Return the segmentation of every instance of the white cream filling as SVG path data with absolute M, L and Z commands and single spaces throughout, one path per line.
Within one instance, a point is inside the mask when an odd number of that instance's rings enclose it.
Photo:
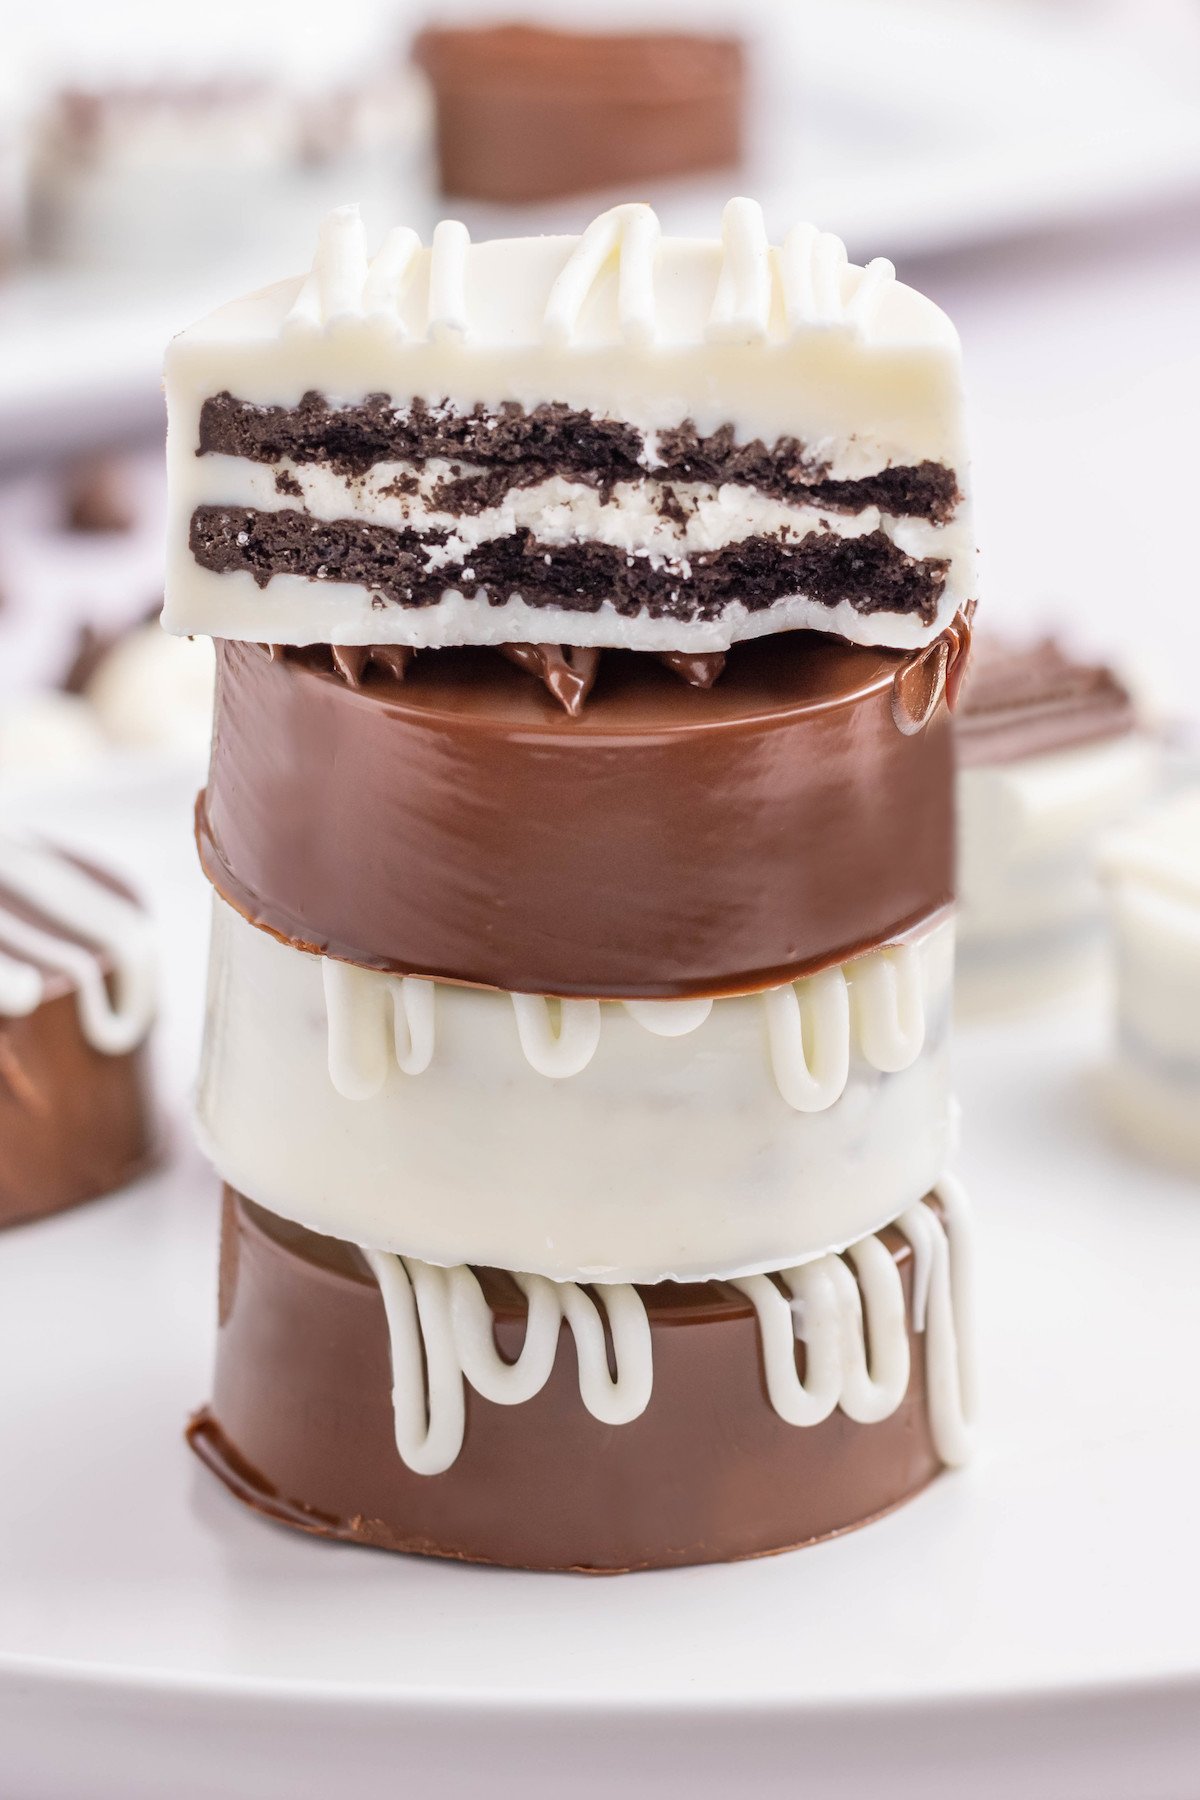
M 737 483 L 674 482 L 669 485 L 688 516 L 683 524 L 663 517 L 655 503 L 659 490 L 652 482 L 619 482 L 606 499 L 591 485 L 557 475 L 527 488 L 512 488 L 497 505 L 463 516 L 434 505 L 435 488 L 457 467 L 466 475 L 480 473 L 474 466 L 438 458 L 419 465 L 401 462 L 382 463 L 359 477 L 347 477 L 319 465 L 262 465 L 228 455 L 197 459 L 194 504 L 272 511 L 298 507 L 321 521 L 356 520 L 391 529 L 446 534 L 446 544 L 429 546 L 427 568 L 469 577 L 469 555 L 480 545 L 525 529 L 550 548 L 592 542 L 618 549 L 689 578 L 687 559 L 757 536 L 781 535 L 794 545 L 815 531 L 851 539 L 881 530 L 905 553 L 917 559 L 956 557 L 968 549 L 963 527 L 889 515 L 870 505 L 855 513 L 784 501 Z M 275 480 L 280 472 L 301 492 L 281 494 Z M 418 485 L 415 494 L 404 491 L 411 481 Z
M 966 602 L 973 564 L 968 521 L 960 515 L 944 526 L 883 514 L 874 506 L 854 515 L 790 504 L 734 483 L 672 484 L 689 509 L 685 523 L 664 520 L 654 505 L 654 489 L 641 482 L 620 483 L 607 500 L 589 485 L 555 476 L 528 489 L 512 489 L 502 503 L 472 516 L 457 517 L 430 504 L 436 482 L 455 466 L 441 458 L 422 466 L 390 462 L 353 479 L 316 466 L 287 465 L 285 472 L 301 490 L 299 496 L 278 492 L 275 468 L 232 456 L 195 457 L 174 491 L 180 529 L 172 534 L 165 624 L 172 631 L 276 642 L 404 643 L 422 647 L 531 641 L 655 651 L 726 650 L 733 642 L 787 629 L 813 628 L 837 633 L 852 642 L 916 648 L 932 640 Z M 761 535 L 783 530 L 795 547 L 814 531 L 850 540 L 881 529 L 907 556 L 949 559 L 949 575 L 934 622 L 926 624 L 910 613 L 860 612 L 847 600 L 832 607 L 799 591 L 753 612 L 734 600 L 713 617 L 685 620 L 619 613 L 608 601 L 593 611 L 529 604 L 519 593 L 496 606 L 485 589 L 472 584 L 471 555 L 481 544 L 526 528 L 551 550 L 582 542 L 600 542 L 678 578 L 681 592 L 692 575 L 691 558 Z M 445 542 L 427 547 L 426 568 L 444 572 L 447 585 L 437 602 L 417 607 L 392 604 L 361 584 L 278 574 L 262 589 L 247 571 L 216 574 L 197 565 L 186 540 L 193 508 L 203 504 L 276 510 L 301 508 L 321 520 L 353 519 L 388 527 L 448 534 Z M 386 490 L 411 478 L 419 484 L 416 494 Z
M 576 1284 L 520 1273 L 514 1276 L 529 1304 L 523 1346 L 514 1363 L 505 1362 L 496 1348 L 493 1315 L 470 1267 L 443 1267 L 370 1249 L 366 1255 L 380 1287 L 388 1322 L 393 1379 L 394 1430 L 398 1454 L 414 1473 L 433 1476 L 452 1466 L 463 1448 L 466 1384 L 497 1405 L 521 1404 L 543 1389 L 554 1366 L 564 1322 L 574 1341 L 581 1402 L 592 1416 L 612 1426 L 643 1414 L 653 1392 L 653 1339 L 642 1295 L 630 1284 L 596 1284 L 591 1294 Z M 800 1429 L 820 1424 L 837 1409 L 860 1424 L 876 1423 L 897 1411 L 910 1381 L 909 1312 L 896 1259 L 873 1234 L 835 1255 L 733 1282 L 754 1305 L 770 1405 L 783 1421 Z M 943 1463 L 961 1465 L 970 1455 L 974 1395 L 968 1211 L 958 1184 L 944 1179 L 937 1188 L 943 1217 L 922 1200 L 895 1219 L 914 1253 L 911 1327 L 925 1338 L 925 1385 L 934 1447 Z M 610 1376 L 603 1320 L 607 1319 L 616 1373 Z M 805 1377 L 798 1376 L 796 1340 L 805 1343 Z
M 928 1192 L 945 1168 L 952 1137 L 947 1032 L 952 954 L 951 925 L 777 992 L 701 1002 L 562 1002 L 394 978 L 330 962 L 282 944 L 215 900 L 210 1000 L 198 1104 L 201 1135 L 223 1178 L 266 1208 L 334 1236 L 441 1265 L 470 1262 L 537 1272 L 553 1278 L 651 1282 L 794 1266 L 871 1233 Z

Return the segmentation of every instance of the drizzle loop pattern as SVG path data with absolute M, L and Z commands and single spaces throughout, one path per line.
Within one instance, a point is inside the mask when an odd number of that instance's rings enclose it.
M 321 959 L 327 1017 L 329 1071 L 336 1090 L 349 1100 L 369 1099 L 382 1088 L 393 1058 L 403 1074 L 420 1074 L 430 1065 L 434 1050 L 435 985 L 412 977 L 395 978 L 331 959 Z
M 383 1298 L 391 1343 L 395 1437 L 400 1457 L 415 1473 L 432 1476 L 452 1466 L 461 1449 L 465 1425 L 464 1380 L 493 1403 L 509 1405 L 524 1403 L 545 1386 L 556 1358 L 561 1324 L 565 1321 L 575 1340 L 582 1403 L 594 1417 L 615 1426 L 639 1417 L 649 1402 L 652 1380 L 650 1330 L 644 1307 L 634 1287 L 621 1284 L 594 1287 L 595 1299 L 575 1283 L 556 1283 L 535 1275 L 514 1276 L 529 1302 L 525 1335 L 520 1356 L 509 1365 L 495 1346 L 493 1318 L 473 1270 L 463 1265 L 448 1269 L 385 1252 L 365 1250 Z M 609 1374 L 601 1307 L 607 1316 L 617 1373 Z
M 797 1112 L 820 1112 L 835 1104 L 847 1087 L 855 1047 L 867 1064 L 883 1073 L 898 1072 L 914 1064 L 925 1042 L 926 1012 L 919 945 L 909 943 L 878 949 L 849 963 L 763 993 L 767 1046 L 775 1082 L 784 1101 Z M 393 1059 L 402 1072 L 417 1075 L 429 1067 L 435 1052 L 435 983 L 411 977 L 397 978 L 328 959 L 323 960 L 330 1078 L 337 1092 L 352 1100 L 370 1099 L 384 1087 Z M 601 1002 L 594 999 L 550 1000 L 538 995 L 511 993 L 517 1040 L 529 1067 L 549 1079 L 566 1079 L 584 1072 L 599 1048 L 606 1010 L 620 1006 L 646 1032 L 661 1038 L 683 1037 L 701 1029 L 715 1005 L 737 1003 L 711 1000 Z
M 62 856 L 30 842 L 0 839 L 0 886 L 47 921 L 39 925 L 17 915 L 0 896 L 0 1016 L 27 1016 L 43 1002 L 46 990 L 45 969 L 63 975 L 75 988 L 81 1029 L 88 1043 L 102 1054 L 119 1055 L 130 1051 L 148 1032 L 155 1008 L 155 973 L 151 925 L 138 907 Z M 101 953 L 112 963 L 114 992 L 110 994 L 101 961 Z M 84 938 L 99 950 L 84 947 L 63 932 Z
M 580 1287 L 520 1273 L 514 1276 L 529 1303 L 524 1341 L 517 1360 L 507 1364 L 496 1349 L 493 1316 L 474 1273 L 464 1265 L 448 1269 L 369 1248 L 364 1252 L 381 1289 L 390 1333 L 395 1437 L 400 1458 L 417 1474 L 434 1475 L 452 1466 L 463 1446 L 466 1383 L 497 1405 L 521 1404 L 543 1388 L 551 1375 L 564 1322 L 574 1337 L 582 1403 L 593 1416 L 610 1426 L 625 1423 L 645 1412 L 653 1387 L 652 1335 L 642 1296 L 629 1284 Z M 838 1408 L 857 1423 L 876 1423 L 894 1412 L 907 1392 L 910 1370 L 908 1321 L 900 1272 L 888 1247 L 873 1235 L 837 1254 L 771 1275 L 740 1277 L 731 1283 L 751 1301 L 757 1317 L 770 1404 L 781 1420 L 800 1428 L 820 1424 Z M 896 1220 L 914 1256 L 912 1327 L 925 1337 L 926 1388 L 934 1448 L 945 1463 L 957 1466 L 969 1456 L 974 1393 L 971 1347 L 969 1252 L 966 1202 L 956 1183 L 947 1180 L 937 1191 L 944 1219 L 924 1201 Z M 617 1375 L 609 1375 L 601 1307 L 607 1316 Z M 798 1374 L 796 1340 L 805 1346 L 805 1375 Z

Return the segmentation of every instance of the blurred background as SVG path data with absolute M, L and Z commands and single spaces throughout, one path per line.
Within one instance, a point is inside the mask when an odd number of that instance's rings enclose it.
M 306 267 L 322 211 L 359 199 L 373 235 L 402 220 L 426 232 L 445 213 L 465 219 L 474 235 L 578 229 L 614 196 L 651 200 L 668 230 L 716 235 L 723 201 L 736 191 L 761 199 L 774 235 L 804 216 L 843 236 L 855 261 L 883 253 L 952 314 L 964 338 L 972 412 L 984 618 L 1016 635 L 1050 625 L 1075 647 L 1113 659 L 1176 721 L 1195 715 L 1198 579 L 1191 545 L 1200 404 L 1200 14 L 1198 0 L 641 0 L 640 4 L 405 5 L 396 0 L 211 0 L 198 10 L 118 0 L 27 9 L 9 22 L 0 122 L 0 789 L 129 754 L 204 760 L 209 648 L 168 645 L 148 623 L 162 593 L 161 356 L 167 336 L 218 302 Z M 594 35 L 574 41 L 545 35 L 537 26 Z

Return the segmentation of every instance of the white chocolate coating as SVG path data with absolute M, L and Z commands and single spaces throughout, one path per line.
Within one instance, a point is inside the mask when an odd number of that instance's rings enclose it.
M 557 1355 L 563 1321 L 574 1339 L 581 1402 L 595 1418 L 618 1426 L 643 1413 L 654 1389 L 652 1341 L 644 1300 L 629 1284 L 596 1284 L 591 1295 L 576 1284 L 516 1273 L 529 1307 L 523 1347 L 515 1363 L 506 1363 L 496 1350 L 492 1313 L 469 1266 L 445 1267 L 370 1249 L 366 1255 L 380 1286 L 389 1326 L 396 1445 L 403 1462 L 417 1474 L 434 1475 L 453 1465 L 463 1445 L 466 1383 L 497 1405 L 521 1404 L 545 1387 Z M 860 1424 L 879 1422 L 897 1410 L 910 1379 L 909 1321 L 899 1271 L 891 1251 L 873 1234 L 850 1245 L 844 1253 L 733 1282 L 752 1302 L 757 1316 L 769 1402 L 781 1419 L 799 1429 L 821 1424 L 837 1408 Z M 915 1260 L 912 1328 L 925 1336 L 926 1383 L 934 1448 L 945 1463 L 956 1467 L 970 1457 L 974 1395 L 968 1209 L 958 1184 L 944 1179 L 937 1191 L 945 1222 L 924 1200 L 905 1210 L 895 1222 L 912 1246 Z M 615 1377 L 609 1371 L 601 1311 L 611 1332 Z M 806 1374 L 797 1375 L 796 1341 L 805 1344 Z
M 131 1050 L 145 1037 L 153 1017 L 156 999 L 155 959 L 151 924 L 139 907 L 57 853 L 34 843 L 0 838 L 0 1017 L 27 1017 L 50 996 L 52 982 L 75 989 L 81 1031 L 91 1047 L 105 1054 L 118 1056 Z M 41 923 L 19 915 L 6 899 L 6 893 L 35 911 Z M 98 951 L 112 962 L 111 992 Z
M 703 1002 L 565 1002 L 393 978 L 313 956 L 280 943 L 215 898 L 209 1010 L 197 1111 L 203 1143 L 224 1179 L 268 1209 L 330 1235 L 444 1265 L 467 1261 L 570 1279 L 653 1282 L 787 1267 L 840 1248 L 887 1222 L 930 1190 L 947 1163 L 951 1134 L 947 1032 L 952 955 L 952 925 L 770 993 Z
M 1095 967 L 1101 900 L 1096 864 L 1101 837 L 1131 813 L 1150 791 L 1159 759 L 1152 740 L 1132 732 L 1121 737 L 1000 764 L 965 767 L 957 775 L 958 893 L 956 1000 L 965 1015 L 1020 1009 L 1073 985 Z
M 1115 1062 L 1106 1085 L 1107 1108 L 1128 1137 L 1155 1156 L 1200 1173 L 1200 791 L 1189 791 L 1164 802 L 1137 826 L 1106 844 L 1103 863 L 1110 925 L 1115 948 L 1117 1025 Z
M 165 621 L 173 631 L 296 643 L 547 641 L 688 650 L 725 648 L 735 639 L 802 625 L 834 630 L 854 641 L 912 647 L 932 640 L 974 592 L 974 553 L 968 502 L 945 524 L 782 505 L 752 490 L 704 492 L 702 515 L 682 541 L 628 492 L 605 503 L 562 481 L 466 522 L 460 583 L 449 579 L 441 602 L 413 608 L 384 604 L 365 586 L 276 574 L 262 591 L 248 573 L 202 570 L 188 550 L 189 521 L 197 505 L 307 506 L 317 517 L 433 525 L 426 507 L 380 496 L 373 476 L 352 485 L 286 464 L 231 469 L 237 458 L 196 454 L 201 404 L 224 390 L 254 405 L 295 406 L 311 390 L 340 407 L 383 392 L 401 409 L 417 398 L 458 411 L 514 401 L 529 409 L 551 402 L 636 426 L 651 451 L 657 434 L 690 418 L 703 435 L 730 424 L 739 443 L 795 437 L 841 481 L 927 460 L 948 465 L 966 487 L 959 348 L 952 325 L 930 301 L 895 281 L 887 263 L 856 269 L 837 240 L 800 225 L 772 249 L 754 203 L 735 199 L 725 211 L 722 241 L 664 239 L 648 206 L 615 207 L 576 238 L 511 239 L 471 245 L 461 224 L 442 222 L 427 250 L 407 227 L 392 231 L 372 261 L 355 209 L 341 209 L 324 222 L 312 273 L 225 307 L 174 340 L 167 354 L 171 507 Z M 678 620 L 528 605 L 517 596 L 496 607 L 469 585 L 469 547 L 530 518 L 554 533 L 547 543 L 598 540 L 654 555 L 688 555 L 786 524 L 797 540 L 820 526 L 846 536 L 880 528 L 909 555 L 947 557 L 951 567 L 935 621 L 923 623 L 914 613 L 857 613 L 847 600 L 831 608 L 800 591 L 754 613 L 735 601 L 713 619 Z M 274 493 L 276 469 L 298 477 L 304 500 Z

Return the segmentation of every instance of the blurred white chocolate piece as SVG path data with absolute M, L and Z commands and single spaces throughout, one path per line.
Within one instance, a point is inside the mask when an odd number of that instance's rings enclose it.
M 1116 1055 L 1106 1084 L 1109 1115 L 1129 1140 L 1155 1157 L 1200 1174 L 1200 789 L 1192 788 L 1158 805 L 1136 826 L 1110 840 L 1102 856 L 1108 909 L 1115 946 L 1116 986 Z
M 959 916 L 956 1000 L 960 1016 L 1016 1012 L 1066 993 L 1097 973 L 1101 965 L 1101 899 L 1096 870 L 1097 849 L 1104 835 L 1134 812 L 1150 793 L 1159 764 L 1158 746 L 1141 728 L 1129 692 L 1111 669 L 1070 659 L 1052 640 L 1016 647 L 983 638 L 978 642 L 956 722 Z
M 173 638 L 155 622 L 141 626 L 118 640 L 101 661 L 83 692 L 109 742 L 123 748 L 168 750 L 205 755 L 209 743 L 215 675 L 215 654 L 211 640 Z
M 0 776 L 83 769 L 106 749 L 103 732 L 91 708 L 81 697 L 52 690 L 0 702 Z

